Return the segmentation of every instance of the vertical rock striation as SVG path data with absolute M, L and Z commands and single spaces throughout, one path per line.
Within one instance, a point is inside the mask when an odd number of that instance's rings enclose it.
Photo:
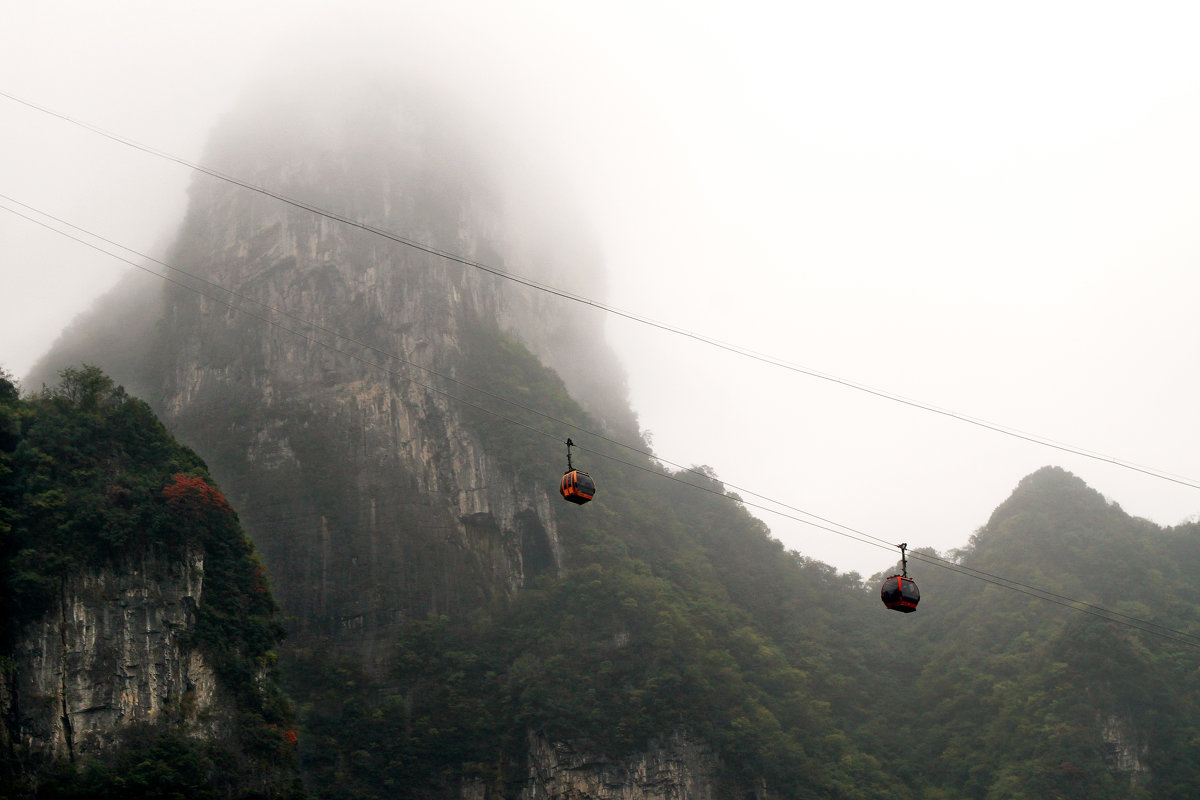
M 1106 766 L 1115 773 L 1128 777 L 1131 787 L 1147 786 L 1151 781 L 1151 773 L 1146 761 L 1149 748 L 1144 736 L 1140 734 L 1130 716 L 1111 713 L 1101 719 L 1101 736 L 1106 749 L 1104 756 Z
M 713 800 L 716 796 L 716 780 L 719 764 L 711 748 L 679 733 L 652 747 L 642 754 L 618 761 L 595 757 L 560 743 L 551 743 L 538 736 L 530 736 L 530 763 L 528 784 L 520 791 L 520 800 L 557 800 L 569 798 L 593 798 L 597 800 Z
M 203 585 L 204 566 L 202 554 L 194 551 L 182 562 L 164 560 L 149 554 L 118 569 L 106 568 L 75 573 L 62 580 L 58 605 L 39 620 L 24 629 L 13 650 L 15 684 L 10 699 L 16 710 L 16 739 L 34 764 L 50 758 L 74 758 L 106 753 L 132 724 L 160 722 L 172 714 L 175 719 L 206 717 L 205 728 L 215 734 L 232 711 L 220 697 L 213 671 L 190 642 Z

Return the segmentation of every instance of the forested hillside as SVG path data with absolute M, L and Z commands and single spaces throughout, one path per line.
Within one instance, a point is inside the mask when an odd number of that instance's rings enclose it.
M 382 797 L 380 786 L 414 786 L 413 796 L 442 797 L 463 779 L 484 785 L 493 797 L 517 796 L 528 779 L 529 732 L 615 761 L 639 752 L 681 729 L 714 746 L 723 764 L 721 796 L 733 796 L 765 783 L 771 796 L 883 796 L 888 774 L 846 730 L 845 723 L 870 695 L 860 657 L 873 637 L 885 631 L 873 600 L 857 581 L 783 550 L 762 524 L 724 496 L 722 484 L 699 473 L 673 474 L 611 446 L 592 456 L 601 494 L 585 508 L 557 503 L 555 519 L 567 560 L 560 574 L 544 574 L 513 597 L 477 607 L 464 616 L 416 619 L 400 633 L 395 666 L 379 688 L 348 666 L 340 673 L 316 654 L 303 654 L 290 673 L 295 697 L 320 692 L 305 708 L 307 732 L 301 755 L 322 796 Z M 521 375 L 525 385 L 553 388 L 559 381 L 521 349 L 510 345 L 503 357 L 481 359 L 468 381 L 489 391 L 502 392 L 508 375 Z M 501 440 L 514 470 L 533 464 L 543 445 L 528 428 L 480 415 L 475 422 L 486 439 Z M 562 394 L 566 416 L 586 422 L 588 417 Z M 530 479 L 554 481 L 554 471 L 531 470 Z
M 198 798 L 298 796 L 294 762 L 295 726 L 291 708 L 271 672 L 282 630 L 264 571 L 233 512 L 196 454 L 176 443 L 143 402 L 131 397 L 94 367 L 66 371 L 58 385 L 23 400 L 8 376 L 0 375 L 0 690 L 3 715 L 0 797 L 79 798 L 181 797 Z
M 713 479 L 701 473 L 674 473 L 611 448 L 594 466 L 601 493 L 588 507 L 559 506 L 556 518 L 569 559 L 564 573 L 544 576 L 516 595 L 461 616 L 413 620 L 400 635 L 395 666 L 381 683 L 315 653 L 299 653 L 288 674 L 296 697 L 308 697 L 302 757 L 318 796 L 383 797 L 388 786 L 410 785 L 413 796 L 442 796 L 464 780 L 494 797 L 517 797 L 529 779 L 529 732 L 617 763 L 682 729 L 713 745 L 721 759 L 719 796 L 870 798 L 891 796 L 899 785 L 914 796 L 954 798 L 1071 798 L 1188 797 L 1197 787 L 1200 642 L 1139 630 L 1148 622 L 1200 636 L 1197 577 L 1200 527 L 1164 529 L 1127 515 L 1069 473 L 1050 467 L 1026 478 L 961 552 L 946 556 L 916 550 L 909 563 L 925 594 L 918 614 L 896 615 L 878 603 L 878 582 L 842 574 L 785 549 Z M 532 386 L 555 384 L 514 349 L 469 376 L 478 385 L 502 393 L 506 374 L 521 374 Z M 502 437 L 515 469 L 531 462 L 539 442 L 527 429 L 480 418 L 485 437 Z M 1058 604 L 954 570 L 960 566 L 1058 594 Z
M 20 666 L 20 631 L 53 607 L 66 576 L 119 565 L 148 550 L 177 555 L 196 545 L 206 553 L 204 594 L 190 643 L 208 656 L 239 708 L 233 741 L 219 742 L 187 735 L 187 700 L 153 724 L 129 728 L 108 751 L 41 763 L 41 797 L 102 797 L 171 790 L 184 797 L 237 796 L 237 773 L 286 769 L 292 725 L 309 791 L 319 797 L 439 797 L 470 791 L 484 797 L 524 797 L 529 788 L 530 736 L 567 744 L 591 758 L 617 763 L 683 732 L 713 747 L 717 796 L 877 798 L 903 790 L 929 798 L 1187 798 L 1200 783 L 1200 672 L 1197 661 L 1200 615 L 1194 566 L 1200 562 L 1200 525 L 1163 529 L 1129 516 L 1069 473 L 1050 467 L 1026 478 L 949 563 L 916 552 L 909 566 L 924 588 L 918 614 L 894 615 L 877 602 L 877 581 L 864 582 L 785 550 L 705 472 L 671 473 L 647 460 L 593 458 L 602 494 L 585 508 L 564 505 L 556 512 L 569 562 L 509 598 L 482 603 L 466 614 L 412 619 L 397 636 L 395 661 L 385 676 L 366 674 L 353 656 L 298 646 L 285 652 L 286 685 L 302 710 L 295 723 L 282 696 L 255 676 L 270 660 L 280 632 L 262 575 L 225 502 L 195 455 L 174 443 L 145 407 L 92 368 L 68 372 L 59 387 L 23 401 L 6 379 L 0 417 L 4 537 L 4 639 L 10 683 Z M 30 777 L 10 702 L 4 756 L 9 797 Z M 956 565 L 1058 593 L 1065 607 L 939 565 Z M 556 381 L 509 343 L 509 366 L 537 386 Z M 519 461 L 528 430 L 492 431 Z M 493 358 L 475 377 L 484 388 L 501 389 L 504 374 Z
M 929 570 L 922 585 L 931 598 L 920 614 L 928 624 L 919 644 L 923 652 L 921 680 L 915 684 L 904 729 L 915 759 L 911 774 L 943 790 L 945 797 L 999 797 L 1192 798 L 1200 784 L 1200 611 L 1200 526 L 1191 524 L 1165 529 L 1129 515 L 1062 469 L 1047 468 L 1025 478 L 960 555 L 961 564 L 1056 593 L 1062 605 L 944 570 Z

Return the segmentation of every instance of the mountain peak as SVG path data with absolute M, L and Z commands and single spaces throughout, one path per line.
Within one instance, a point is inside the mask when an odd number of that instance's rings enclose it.
M 1109 502 L 1097 491 L 1076 475 L 1060 467 L 1054 466 L 1045 466 L 1021 479 L 1008 499 L 995 509 L 986 527 L 991 528 L 1000 521 L 1021 512 L 1057 510 L 1061 512 L 1099 511 L 1111 508 Z
M 1023 478 L 1009 497 L 995 509 L 988 521 L 971 539 L 971 558 L 991 561 L 998 571 L 1016 575 L 1043 575 L 1049 571 L 1066 573 L 1108 571 L 1125 558 L 1132 558 L 1141 546 L 1143 526 L 1077 476 L 1060 467 L 1046 466 Z

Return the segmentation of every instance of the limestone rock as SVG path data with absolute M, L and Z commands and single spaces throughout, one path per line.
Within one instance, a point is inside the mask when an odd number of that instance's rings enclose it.
M 168 716 L 215 736 L 231 711 L 220 696 L 212 669 L 188 642 L 203 588 L 204 565 L 202 554 L 193 551 L 185 561 L 172 563 L 148 554 L 120 569 L 105 568 L 73 574 L 63 581 L 58 606 L 24 630 L 14 649 L 11 702 L 17 710 L 17 738 L 33 760 L 104 753 L 130 724 L 161 722 Z

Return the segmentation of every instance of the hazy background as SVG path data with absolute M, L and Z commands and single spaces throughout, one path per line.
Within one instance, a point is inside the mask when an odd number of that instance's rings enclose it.
M 186 159 L 198 161 L 212 127 L 256 78 L 314 59 L 336 81 L 364 58 L 429 83 L 501 136 L 525 147 L 587 217 L 608 263 L 604 297 L 584 275 L 561 277 L 560 286 L 626 310 L 884 391 L 1138 464 L 1200 480 L 1200 329 L 1195 312 L 1200 293 L 1200 17 L 1192 3 L 911 3 L 615 2 L 203 2 L 6 3 L 0 14 L 0 90 Z M 608 335 L 629 370 L 632 403 L 663 459 L 712 466 L 720 478 L 884 539 L 945 550 L 961 546 L 1024 475 L 1045 464 L 1063 465 L 1135 515 L 1171 525 L 1200 512 L 1200 490 L 1053 450 L 614 318 Z M 0 97 L 0 192 L 144 252 L 162 252 L 183 214 L 190 172 Z M 70 321 L 129 267 L 0 211 L 0 363 L 20 378 Z M 873 574 L 893 561 L 886 552 L 767 514 L 762 516 L 787 545 L 844 569 Z

